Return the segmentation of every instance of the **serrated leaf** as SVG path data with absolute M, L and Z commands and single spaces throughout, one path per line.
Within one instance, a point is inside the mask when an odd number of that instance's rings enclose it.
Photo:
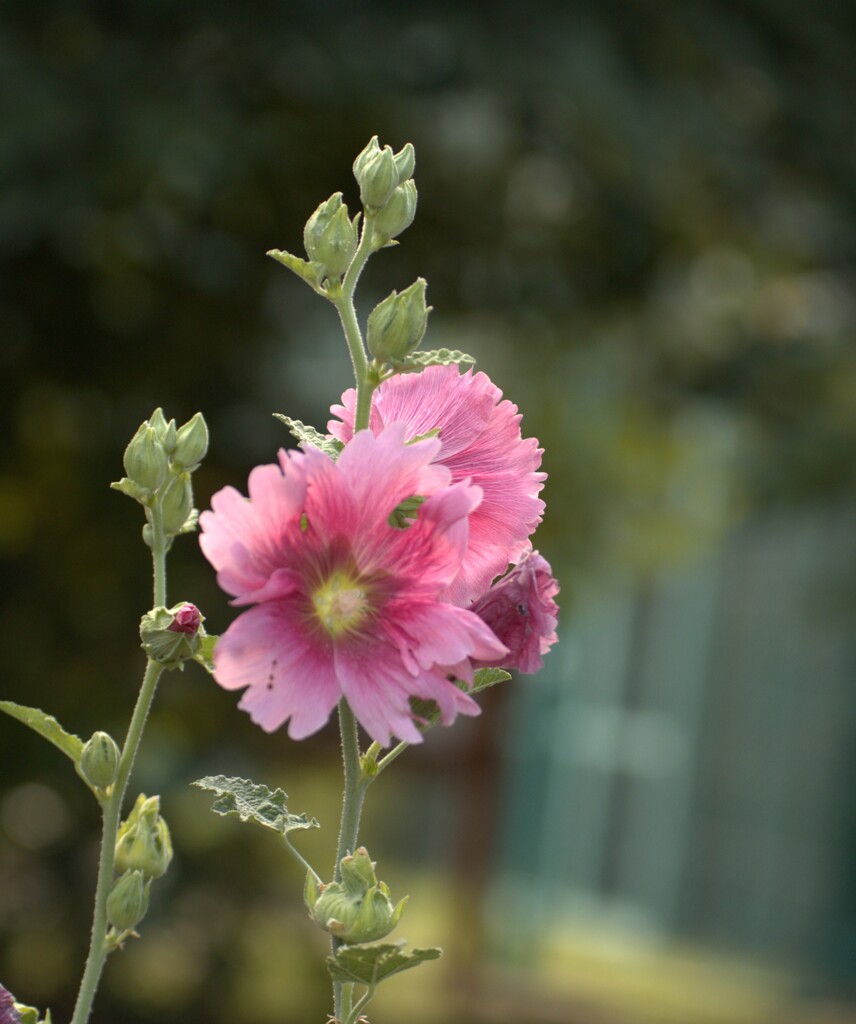
M 10 701 L 0 701 L 0 710 L 28 726 L 59 749 L 77 765 L 84 745 L 83 741 L 77 736 L 66 731 L 54 717 L 39 709 L 22 706 Z
M 293 815 L 287 808 L 287 796 L 282 789 L 271 790 L 266 785 L 254 783 L 250 780 L 220 776 L 213 776 L 194 781 L 192 785 L 215 793 L 218 798 L 212 805 L 212 811 L 225 816 L 238 816 L 242 822 L 250 822 L 285 836 L 289 831 L 319 827 L 319 823 L 314 819 L 309 819 L 305 814 Z
M 344 443 L 334 437 L 323 434 L 314 428 L 305 424 L 300 421 L 278 413 L 274 413 L 275 417 L 285 424 L 303 448 L 307 445 L 317 448 L 335 459 L 344 447 Z
M 511 679 L 511 674 L 505 670 L 500 668 L 483 668 L 477 670 L 474 674 L 474 681 L 471 687 L 467 687 L 459 682 L 458 684 L 470 694 L 475 694 L 499 683 L 507 681 Z
M 402 361 L 393 363 L 395 370 L 400 373 L 409 372 L 418 372 L 428 366 L 439 365 L 466 364 L 474 365 L 477 361 L 474 357 L 458 350 L 452 350 L 443 348 L 438 350 L 416 351 L 410 354 Z
M 390 944 L 341 946 L 334 955 L 327 957 L 328 970 L 333 980 L 348 983 L 356 983 L 373 987 L 390 977 L 430 960 L 437 960 L 442 954 L 442 950 L 436 947 L 424 948 L 416 948 L 405 952 L 404 943 L 388 943 Z

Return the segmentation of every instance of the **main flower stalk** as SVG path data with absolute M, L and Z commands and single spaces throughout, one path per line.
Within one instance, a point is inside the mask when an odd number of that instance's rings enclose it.
M 123 802 L 130 776 L 163 667 L 149 658 L 146 666 L 140 690 L 120 757 L 116 779 L 102 809 L 102 834 L 90 946 L 72 1019 L 71 1024 L 87 1024 L 102 971 L 110 950 L 107 940 L 107 899 L 113 883 L 116 843 Z M 166 605 L 166 555 L 167 545 L 160 506 L 156 505 L 152 510 L 152 540 L 154 606 Z

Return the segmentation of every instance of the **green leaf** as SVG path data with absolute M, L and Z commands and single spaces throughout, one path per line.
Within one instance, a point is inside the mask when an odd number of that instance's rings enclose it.
M 474 674 L 474 681 L 471 687 L 467 687 L 458 681 L 458 685 L 467 692 L 474 694 L 482 691 L 499 683 L 507 681 L 511 679 L 511 674 L 504 669 L 496 668 L 484 668 L 476 670 Z
M 452 680 L 459 688 L 470 695 L 474 695 L 488 688 L 511 679 L 510 673 L 503 669 L 497 668 L 483 668 L 475 671 L 473 684 L 471 686 L 459 679 Z M 440 719 L 439 709 L 435 701 L 416 698 L 410 698 L 410 706 L 413 714 L 420 718 L 425 720 L 426 724 L 419 727 L 424 731 L 438 723 Z
M 397 361 L 392 364 L 396 372 L 400 373 L 409 372 L 418 372 L 428 366 L 437 365 L 468 364 L 476 364 L 475 358 L 458 350 L 452 350 L 443 348 L 437 350 L 417 351 L 413 352 L 401 361 Z
M 0 701 L 0 710 L 28 726 L 59 749 L 77 765 L 80 759 L 84 744 L 79 737 L 68 732 L 60 725 L 56 719 L 39 709 L 22 706 L 10 701 Z
M 344 443 L 334 437 L 323 434 L 314 428 L 304 424 L 300 421 L 276 412 L 274 416 L 286 425 L 292 434 L 304 449 L 308 445 L 318 449 L 335 459 L 344 447 Z
M 192 785 L 215 793 L 219 797 L 212 805 L 213 812 L 226 816 L 236 815 L 244 822 L 251 822 L 284 836 L 292 830 L 320 827 L 314 818 L 309 820 L 305 814 L 297 815 L 290 813 L 287 807 L 287 796 L 283 790 L 278 788 L 272 791 L 265 785 L 240 778 L 230 778 L 222 776 L 213 776 L 194 781 Z
M 404 950 L 404 943 L 392 943 L 373 945 L 348 945 L 340 947 L 334 955 L 327 957 L 328 970 L 333 980 L 348 983 L 356 983 L 373 987 L 393 975 L 417 966 L 426 961 L 438 959 L 442 954 L 442 950 L 436 947 L 426 948 L 414 948 L 408 952 Z
M 322 284 L 325 273 L 325 266 L 321 263 L 304 260 L 286 251 L 273 249 L 267 252 L 268 256 L 285 266 L 306 282 L 316 291 L 323 295 Z

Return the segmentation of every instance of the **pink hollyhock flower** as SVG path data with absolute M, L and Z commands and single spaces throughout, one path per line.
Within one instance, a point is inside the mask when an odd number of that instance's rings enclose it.
M 322 727 L 343 695 L 368 735 L 385 746 L 393 735 L 413 744 L 422 741 L 410 707 L 410 697 L 435 700 L 447 725 L 459 714 L 478 714 L 478 705 L 446 677 L 472 678 L 471 661 L 501 658 L 507 651 L 476 614 L 439 599 L 458 573 L 467 548 L 468 519 L 482 497 L 478 487 L 462 483 L 450 486 L 450 470 L 434 462 L 441 444 L 434 438 L 406 446 L 404 425 L 398 424 L 376 434 L 361 430 L 334 461 L 318 450 L 280 452 L 278 465 L 257 466 L 249 477 L 249 501 L 229 486 L 213 496 L 212 509 L 200 517 L 202 551 L 218 572 L 218 583 L 241 605 L 255 605 L 237 618 L 219 639 L 214 652 L 215 680 L 226 689 L 247 688 L 240 704 L 263 729 L 271 732 L 289 720 L 289 736 L 299 740 Z M 390 525 L 389 516 L 401 502 L 416 495 L 426 498 L 411 525 L 403 529 Z
M 559 585 L 553 577 L 550 565 L 538 552 L 530 551 L 501 579 L 494 583 L 487 592 L 470 607 L 489 627 L 509 650 L 502 659 L 489 662 L 492 667 L 516 668 L 528 675 L 537 672 L 543 665 L 542 657 L 557 640 L 556 630 L 558 611 L 554 598 L 559 591 Z
M 456 366 L 431 366 L 420 373 L 397 375 L 382 384 L 376 391 L 372 407 L 370 427 L 376 434 L 392 422 L 403 422 L 408 440 L 439 431 L 440 449 L 436 460 L 450 470 L 453 483 L 466 480 L 481 488 L 484 498 L 469 518 L 469 544 L 458 573 L 443 596 L 462 607 L 483 593 L 494 579 L 520 558 L 542 516 L 544 504 L 537 496 L 547 475 L 539 471 L 542 452 L 535 439 L 521 439 L 519 411 L 483 373 L 470 370 L 461 374 Z M 356 395 L 352 388 L 342 396 L 342 405 L 332 407 L 331 412 L 340 419 L 328 422 L 328 431 L 346 443 L 352 438 Z
M 0 984 L 0 1024 L 20 1024 L 20 1016 L 15 1007 L 15 1001 L 12 995 Z

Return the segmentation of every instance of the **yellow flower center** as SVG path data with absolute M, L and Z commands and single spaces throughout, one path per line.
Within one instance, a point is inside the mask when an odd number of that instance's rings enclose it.
M 368 605 L 368 595 L 366 587 L 357 580 L 343 572 L 336 572 L 317 589 L 312 595 L 313 606 L 320 622 L 329 634 L 334 638 L 346 631 L 354 630 L 365 615 Z

